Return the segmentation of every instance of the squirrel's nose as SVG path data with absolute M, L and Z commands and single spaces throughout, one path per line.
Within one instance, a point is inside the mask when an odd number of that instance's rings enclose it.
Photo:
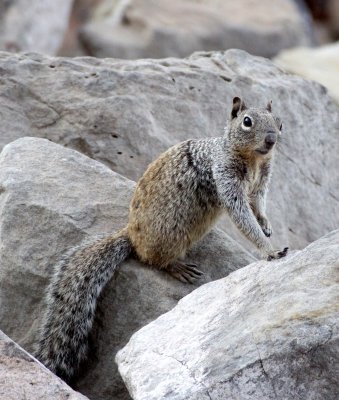
M 268 149 L 272 148 L 275 143 L 276 143 L 277 137 L 275 133 L 274 132 L 270 132 L 266 135 L 265 140 L 265 144 Z

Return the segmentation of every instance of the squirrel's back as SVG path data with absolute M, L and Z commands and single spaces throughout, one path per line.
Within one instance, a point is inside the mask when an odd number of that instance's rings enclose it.
M 138 257 L 149 264 L 159 266 L 164 266 L 184 254 L 186 250 L 199 238 L 208 231 L 221 212 L 217 199 L 217 193 L 212 175 L 210 155 L 212 141 L 217 139 L 201 139 L 199 140 L 188 140 L 169 149 L 150 165 L 138 183 L 131 203 L 128 227 L 128 234 Z

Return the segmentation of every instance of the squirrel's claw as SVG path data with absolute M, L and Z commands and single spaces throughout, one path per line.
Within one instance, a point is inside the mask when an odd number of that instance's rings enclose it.
M 268 227 L 263 227 L 262 229 L 266 237 L 270 237 L 272 234 L 273 233 L 272 228 Z
M 199 270 L 195 264 L 188 264 L 178 261 L 168 266 L 166 269 L 173 277 L 179 280 L 184 283 L 193 283 L 198 279 L 204 274 L 203 272 Z
M 270 261 L 274 259 L 279 259 L 286 256 L 288 251 L 288 247 L 286 247 L 281 251 L 275 251 L 268 255 L 267 260 L 268 261 Z
M 262 230 L 266 237 L 270 237 L 272 235 L 273 231 L 270 223 L 266 217 L 260 216 L 262 217 L 258 217 L 258 221 L 262 229 Z

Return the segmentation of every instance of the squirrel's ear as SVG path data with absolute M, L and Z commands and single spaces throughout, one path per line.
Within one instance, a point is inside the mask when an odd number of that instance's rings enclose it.
M 233 100 L 233 105 L 231 114 L 232 118 L 236 118 L 239 111 L 240 110 L 242 111 L 246 109 L 246 107 L 244 103 L 239 97 L 234 97 Z
M 267 105 L 266 108 L 270 113 L 272 110 L 272 100 L 270 100 Z

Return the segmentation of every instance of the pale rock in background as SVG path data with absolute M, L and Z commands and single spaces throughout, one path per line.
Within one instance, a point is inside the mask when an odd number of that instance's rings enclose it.
M 92 20 L 80 30 L 80 39 L 89 53 L 97 57 L 109 57 L 129 59 L 146 58 L 179 57 L 185 57 L 198 50 L 225 50 L 231 48 L 237 48 L 245 50 L 257 55 L 269 57 L 276 55 L 281 49 L 303 45 L 310 45 L 312 41 L 312 28 L 309 15 L 306 8 L 300 9 L 294 0 L 262 0 L 258 1 L 248 0 L 170 0 L 107 0 L 100 5 Z
M 68 28 L 69 18 L 74 0 L 0 0 L 0 49 L 4 50 L 17 52 L 24 51 L 38 52 L 51 55 L 56 55 L 64 39 L 65 34 Z
M 329 44 L 318 48 L 296 48 L 282 51 L 274 60 L 277 65 L 287 71 L 318 82 L 325 86 L 338 105 L 339 107 L 339 42 Z

